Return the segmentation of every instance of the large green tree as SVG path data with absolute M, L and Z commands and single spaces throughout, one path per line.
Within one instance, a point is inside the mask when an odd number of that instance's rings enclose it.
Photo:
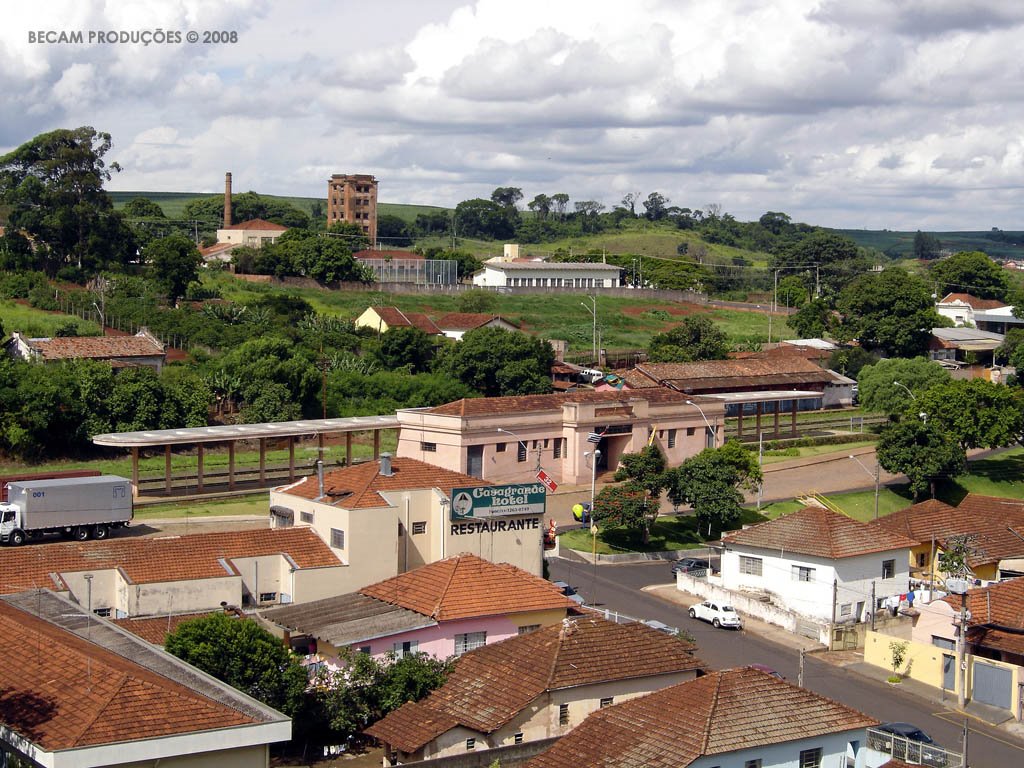
M 155 218 L 164 219 L 166 216 L 161 206 L 150 199 L 142 196 L 138 196 L 126 203 L 123 209 L 125 215 L 131 218 Z
M 950 374 L 937 363 L 920 357 L 911 359 L 889 358 L 861 368 L 857 377 L 860 403 L 866 411 L 892 414 L 900 413 L 911 408 L 914 397 L 919 397 L 930 388 L 950 381 Z
M 780 271 L 780 276 L 792 274 L 802 275 L 809 285 L 819 278 L 822 292 L 827 298 L 836 295 L 852 278 L 870 268 L 871 260 L 850 238 L 823 230 L 817 230 L 796 241 L 773 256 L 769 267 Z
M 926 490 L 930 489 L 933 498 L 937 481 L 952 478 L 962 473 L 966 466 L 966 457 L 962 447 L 932 419 L 926 419 L 913 415 L 907 415 L 899 421 L 884 426 L 878 442 L 876 453 L 880 466 L 890 472 L 907 475 L 915 500 Z
M 720 532 L 735 524 L 742 512 L 743 495 L 742 490 L 755 490 L 761 481 L 762 475 L 755 453 L 744 448 L 737 441 L 729 441 L 719 448 L 708 448 L 668 472 L 667 485 L 669 498 L 674 505 L 690 504 L 693 508 L 699 525 L 710 538 L 714 529 Z
M 409 373 L 422 373 L 428 371 L 434 356 L 435 346 L 429 335 L 419 328 L 411 327 L 398 327 L 390 329 L 381 336 L 376 356 L 382 366 L 389 370 L 401 369 Z
M 164 289 L 169 304 L 174 305 L 177 299 L 185 295 L 188 286 L 199 279 L 199 268 L 203 262 L 202 257 L 195 245 L 189 238 L 179 235 L 170 235 L 150 242 L 144 250 L 143 257 L 151 264 L 155 280 Z
M 965 449 L 1002 447 L 1016 444 L 1024 433 L 1024 394 L 1018 388 L 1010 388 L 981 379 L 951 380 L 936 385 L 921 394 L 912 409 L 929 414 L 928 418 L 935 421 Z
M 985 253 L 977 251 L 968 252 L 962 251 L 933 264 L 928 275 L 937 288 L 937 297 L 941 298 L 949 293 L 967 293 L 983 299 L 994 299 L 1002 301 L 1007 299 L 1011 286 L 1005 270 L 989 258 Z
M 464 237 L 479 237 L 500 240 L 505 240 L 514 236 L 519 220 L 519 214 L 514 206 L 504 206 L 492 200 L 472 199 L 458 203 L 455 210 L 455 234 Z
M 821 299 L 815 299 L 806 302 L 792 315 L 787 320 L 789 326 L 795 331 L 799 338 L 819 338 L 824 336 L 830 329 L 832 322 L 832 311 L 827 302 Z
M 880 349 L 899 357 L 911 357 L 925 352 L 932 328 L 950 324 L 935 311 L 931 289 L 925 281 L 898 268 L 888 268 L 879 273 L 864 273 L 843 289 L 836 304 L 843 317 L 843 327 L 868 350 Z
M 126 265 L 135 255 L 136 244 L 120 213 L 113 211 L 112 201 L 102 186 L 119 167 L 116 162 L 108 165 L 104 159 L 112 144 L 111 135 L 86 126 L 73 129 L 60 129 L 39 135 L 0 158 L 0 199 L 8 208 L 8 229 L 28 233 L 47 273 L 54 275 L 63 267 L 72 266 L 79 274 L 90 275 L 102 269 Z
M 524 334 L 491 327 L 482 327 L 467 332 L 462 339 L 439 355 L 438 369 L 486 396 L 541 394 L 551 392 L 551 367 L 554 361 L 552 346 L 545 340 Z
M 941 243 L 937 237 L 918 230 L 915 235 L 913 242 L 913 254 L 914 258 L 925 260 L 937 259 L 941 251 Z
M 312 220 L 308 214 L 281 200 L 251 192 L 232 195 L 232 223 L 235 224 L 254 219 L 263 219 L 287 227 L 309 228 Z M 182 217 L 186 219 L 195 219 L 219 227 L 223 223 L 224 205 L 224 195 L 212 195 L 193 200 L 185 206 Z
M 724 359 L 728 351 L 728 337 L 710 318 L 703 316 L 691 316 L 683 319 L 681 323 L 670 330 L 652 337 L 648 347 L 648 357 L 653 362 L 687 362 L 705 360 Z

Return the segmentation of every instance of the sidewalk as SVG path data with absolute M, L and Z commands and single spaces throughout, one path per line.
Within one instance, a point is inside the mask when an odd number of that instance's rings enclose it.
M 758 619 L 743 616 L 745 630 L 781 645 L 814 654 L 814 658 L 877 682 L 885 680 L 889 671 L 864 662 L 862 651 L 829 651 L 819 643 Z M 1007 710 L 969 701 L 962 712 L 958 707 L 955 693 L 936 688 L 908 678 L 898 685 L 901 691 L 959 717 L 965 716 L 1001 730 L 1013 738 L 1024 740 L 1024 723 L 1015 721 Z M 669 602 L 688 607 L 699 602 L 700 597 L 678 590 L 674 584 L 645 586 L 644 591 Z

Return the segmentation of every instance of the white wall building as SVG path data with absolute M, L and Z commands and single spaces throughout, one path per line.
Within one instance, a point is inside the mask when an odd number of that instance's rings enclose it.
M 754 591 L 770 595 L 773 603 L 801 615 L 821 621 L 831 621 L 834 613 L 836 623 L 863 622 L 888 597 L 905 593 L 909 585 L 909 550 L 916 543 L 902 535 L 881 531 L 877 528 L 823 508 L 807 507 L 801 510 L 723 537 L 724 550 L 721 562 L 721 580 L 723 588 L 734 591 Z
M 519 245 L 505 244 L 503 256 L 485 260 L 482 269 L 474 274 L 472 279 L 475 286 L 496 288 L 507 287 L 542 287 L 579 289 L 596 288 L 610 288 L 619 286 L 622 269 L 616 266 L 602 263 L 587 263 L 575 262 L 553 263 L 537 259 L 519 258 Z

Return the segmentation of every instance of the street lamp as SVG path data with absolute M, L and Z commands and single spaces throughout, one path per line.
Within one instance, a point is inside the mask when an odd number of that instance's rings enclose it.
M 592 307 L 583 302 L 579 303 L 583 306 L 592 314 L 593 325 L 592 336 L 592 353 L 594 365 L 598 367 L 599 363 L 597 352 L 596 302 L 596 296 L 588 296 L 593 305 Z
M 596 495 L 596 468 L 602 452 L 596 448 L 593 452 L 585 451 L 583 456 L 591 458 L 592 479 L 591 484 L 590 523 L 590 530 L 592 537 L 593 583 L 591 588 L 592 602 L 595 606 L 597 602 L 596 593 L 597 586 L 596 577 L 597 556 L 596 549 L 596 537 L 599 529 L 594 521 L 594 510 Z
M 916 401 L 917 399 L 913 392 L 905 385 L 898 381 L 899 380 L 895 380 L 892 382 L 894 386 L 902 388 L 910 396 L 912 400 Z
M 847 456 L 856 462 L 868 475 L 873 477 L 875 485 L 874 494 L 874 519 L 878 521 L 879 513 L 879 491 L 880 465 L 876 456 L 876 467 L 873 473 L 854 455 Z
M 524 452 L 529 453 L 529 448 L 527 442 L 522 439 L 519 435 L 509 430 L 502 428 L 497 428 L 496 432 L 507 434 L 515 438 L 519 444 L 523 446 Z M 541 468 L 541 456 L 542 450 L 539 446 L 537 449 L 537 464 L 536 468 L 539 472 Z
M 92 609 L 92 581 L 95 575 L 91 573 L 87 573 L 83 575 L 87 585 L 87 640 L 91 640 L 91 617 L 93 612 Z
M 691 400 L 686 400 L 685 403 L 697 409 L 705 423 L 712 438 L 712 445 L 707 447 L 717 447 L 717 428 L 710 423 L 701 407 Z

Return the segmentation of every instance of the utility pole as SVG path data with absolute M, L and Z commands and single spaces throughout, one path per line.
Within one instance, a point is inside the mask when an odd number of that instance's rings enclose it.
M 828 646 L 829 651 L 834 650 L 834 633 L 836 622 L 837 601 L 838 587 L 838 581 L 835 577 L 833 581 L 832 598 L 832 607 L 830 627 L 830 634 Z
M 876 598 L 876 584 L 874 579 L 871 584 L 871 605 L 870 603 L 871 630 L 875 632 L 875 618 L 877 601 Z
M 798 678 L 797 685 L 802 688 L 804 685 L 804 678 L 805 658 L 806 650 L 802 647 L 799 652 L 799 659 Z

